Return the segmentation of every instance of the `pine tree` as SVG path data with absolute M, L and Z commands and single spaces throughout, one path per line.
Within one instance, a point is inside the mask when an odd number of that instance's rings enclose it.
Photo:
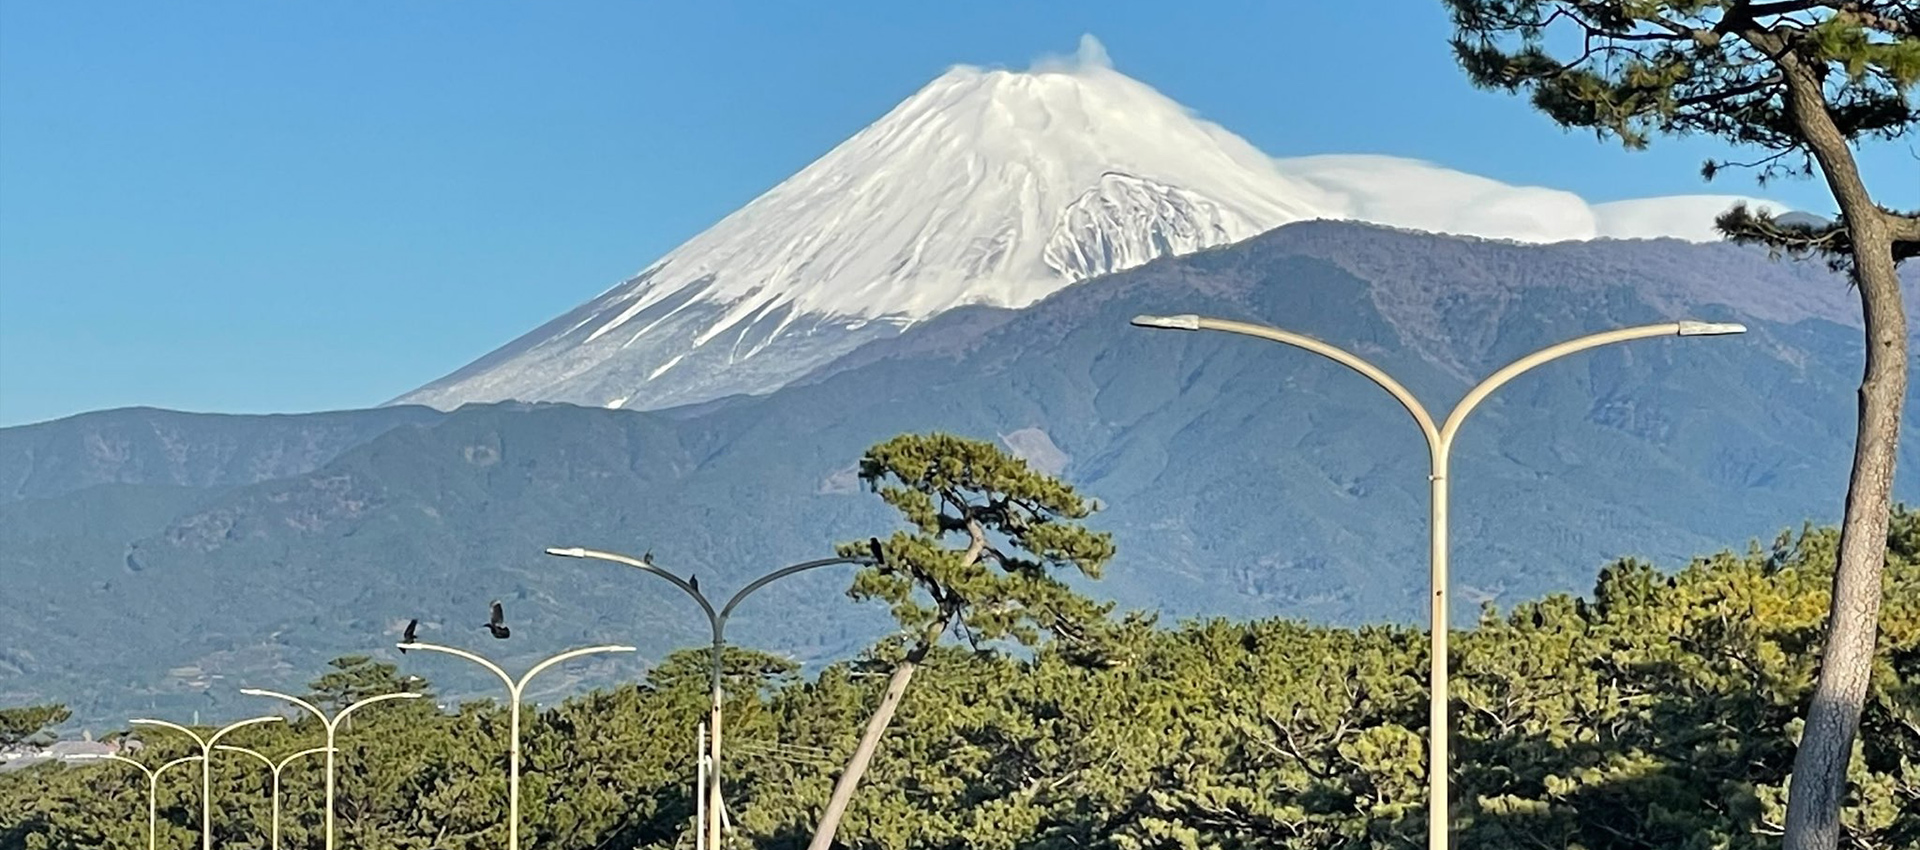
M 357 701 L 383 694 L 410 691 L 431 695 L 424 688 L 424 681 L 401 676 L 396 665 L 375 661 L 367 655 L 350 655 L 336 658 L 327 663 L 331 670 L 309 683 L 310 697 L 316 703 L 336 712 Z
M 1046 633 L 1073 644 L 1096 642 L 1112 606 L 1093 603 L 1051 573 L 1066 567 L 1096 580 L 1115 551 L 1109 535 L 1087 529 L 1076 521 L 1091 515 L 1091 507 L 1068 485 L 985 442 L 938 433 L 900 436 L 868 449 L 860 464 L 860 477 L 912 526 L 881 543 L 881 562 L 858 572 L 849 595 L 886 602 L 903 633 L 883 650 L 893 669 L 886 689 L 838 780 L 813 835 L 809 850 L 827 850 L 847 807 L 919 664 L 949 630 L 956 629 L 978 649 L 1006 639 L 1031 647 Z M 869 554 L 868 540 L 841 545 L 842 556 Z
M 0 709 L 0 748 L 12 747 L 43 730 L 66 721 L 72 714 L 64 705 L 49 704 L 14 708 Z
M 1920 118 L 1912 93 L 1920 74 L 1920 4 L 1899 0 L 1447 0 L 1457 31 L 1453 49 L 1470 79 L 1480 87 L 1529 92 L 1534 105 L 1558 123 L 1616 137 L 1631 149 L 1645 147 L 1653 134 L 1708 134 L 1762 152 L 1750 163 L 1707 162 L 1702 173 L 1708 180 L 1727 165 L 1757 166 L 1762 177 L 1822 174 L 1840 211 L 1832 226 L 1786 224 L 1739 206 L 1719 218 L 1718 227 L 1730 238 L 1799 253 L 1821 252 L 1850 272 L 1862 301 L 1866 349 L 1856 441 L 1818 683 L 1795 764 L 1786 840 L 1788 850 L 1836 847 L 1849 760 L 1867 690 L 1876 634 L 1895 459 L 1908 377 L 1908 330 L 1896 264 L 1920 253 L 1920 214 L 1898 212 L 1877 204 L 1861 176 L 1851 146 L 1863 141 L 1908 135 Z

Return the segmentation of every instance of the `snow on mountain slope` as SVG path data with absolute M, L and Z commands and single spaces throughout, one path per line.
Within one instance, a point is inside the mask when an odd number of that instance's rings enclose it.
M 1022 307 L 1070 283 L 1149 261 L 1242 240 L 1290 221 L 1340 215 L 1326 191 L 1287 176 L 1260 150 L 1104 64 L 1097 43 L 1087 39 L 1077 68 L 1023 72 L 956 67 L 812 164 L 598 298 L 465 369 L 397 400 L 443 407 L 508 398 L 647 408 L 771 388 L 857 342 L 965 303 Z
M 1320 192 L 1282 175 L 1267 156 L 1217 126 L 1192 118 L 1176 103 L 1108 68 L 1096 66 L 1073 72 L 1031 73 L 955 68 L 805 169 L 655 263 L 646 285 L 618 291 L 619 309 L 594 324 L 594 334 L 609 333 L 684 286 L 699 286 L 705 298 L 733 306 L 712 332 L 787 302 L 803 314 L 923 317 L 968 302 L 1021 307 L 1084 275 L 1067 245 L 1106 241 L 1135 264 L 1165 253 L 1155 243 L 1186 251 L 1237 241 L 1283 223 L 1333 213 L 1314 204 Z
M 1535 242 L 1666 235 L 1712 240 L 1712 216 L 1742 197 L 1696 196 L 1593 205 L 1564 190 L 1514 186 L 1415 160 L 1376 155 L 1330 155 L 1276 160 L 1148 87 L 1111 69 L 1098 42 L 1086 36 L 1076 60 L 1022 72 L 956 67 L 808 166 L 627 280 L 466 367 L 394 401 L 439 407 L 510 399 L 649 409 L 771 391 L 862 344 L 954 307 L 971 304 L 1022 307 L 1077 281 L 1240 240 L 1304 218 L 1348 218 L 1435 232 Z

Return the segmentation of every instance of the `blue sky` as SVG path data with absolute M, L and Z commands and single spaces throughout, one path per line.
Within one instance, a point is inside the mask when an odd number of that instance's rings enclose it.
M 955 63 L 1024 68 L 1042 54 L 1070 54 L 1083 31 L 1098 36 L 1118 68 L 1276 155 L 1380 153 L 1421 158 L 1502 181 L 1572 190 L 1593 201 L 1706 191 L 1758 195 L 1821 211 L 1832 207 L 1819 182 L 1787 182 L 1760 191 L 1739 174 L 1702 186 L 1699 162 L 1724 151 L 1704 141 L 1661 141 L 1641 154 L 1557 129 L 1517 99 L 1470 89 L 1447 54 L 1448 23 L 1438 0 L 1192 4 L 1061 2 L 874 3 L 65 3 L 0 0 L 0 426 L 131 404 L 230 412 L 287 412 L 372 406 L 452 370 L 612 285 L 816 158 Z M 1889 204 L 1920 207 L 1908 143 L 1867 151 L 1868 174 Z

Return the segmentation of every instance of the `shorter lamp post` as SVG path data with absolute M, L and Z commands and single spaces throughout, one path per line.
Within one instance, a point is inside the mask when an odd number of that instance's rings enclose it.
M 149 850 L 154 850 L 156 845 L 157 809 L 157 783 L 161 774 L 169 768 L 192 761 L 203 759 L 201 755 L 184 756 L 165 763 L 157 768 L 150 769 L 140 762 L 117 754 L 77 754 L 65 757 L 68 761 L 115 761 L 131 765 L 139 770 L 146 777 L 148 786 L 147 793 L 147 833 Z
M 311 748 L 290 754 L 276 763 L 263 754 L 251 749 L 227 745 L 218 745 L 217 749 L 245 754 L 253 757 L 263 763 L 271 772 L 271 809 L 270 846 L 271 850 L 278 850 L 280 845 L 281 777 L 283 769 L 295 759 L 314 754 L 331 751 L 331 747 L 321 747 Z
M 723 811 L 720 778 L 723 697 L 722 680 L 726 625 L 735 608 L 751 593 L 781 578 L 822 567 L 850 563 L 868 565 L 876 563 L 870 557 L 837 557 L 797 563 L 774 571 L 754 580 L 737 592 L 717 611 L 708 599 L 690 582 L 653 564 L 649 556 L 637 559 L 623 554 L 575 547 L 545 549 L 546 554 L 563 557 L 600 560 L 632 567 L 665 579 L 694 599 L 708 619 L 712 638 L 710 661 L 710 726 L 706 824 L 702 828 L 710 846 L 719 847 Z
M 218 741 L 228 733 L 247 726 L 272 722 L 283 722 L 284 718 L 277 716 L 262 716 L 239 721 L 220 728 L 205 738 L 185 726 L 162 720 L 139 718 L 131 720 L 131 724 L 156 726 L 180 732 L 192 738 L 201 747 L 202 785 L 202 850 L 211 850 L 211 756 Z
M 510 702 L 509 796 L 509 850 L 519 850 L 519 788 L 521 753 L 520 729 L 521 723 L 521 702 L 525 687 L 534 676 L 551 666 L 575 658 L 591 654 L 636 651 L 636 647 L 620 645 L 603 645 L 580 648 L 561 653 L 541 661 L 516 680 L 494 663 L 474 653 L 456 648 L 421 642 L 404 642 L 396 645 L 403 650 L 415 649 L 452 655 L 474 662 L 496 675 L 507 686 Z
M 240 692 L 245 695 L 269 697 L 288 702 L 313 714 L 322 724 L 325 734 L 325 745 L 318 750 L 326 753 L 325 776 L 325 850 L 333 850 L 335 842 L 336 733 L 341 723 L 354 711 L 362 707 L 393 699 L 413 699 L 421 697 L 420 693 L 404 692 L 378 695 L 350 704 L 331 717 L 309 701 L 287 694 L 259 688 L 243 688 Z

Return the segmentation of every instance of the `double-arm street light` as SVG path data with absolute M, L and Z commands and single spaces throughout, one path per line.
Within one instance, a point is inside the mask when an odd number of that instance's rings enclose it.
M 184 756 L 165 763 L 157 768 L 148 769 L 142 762 L 115 754 L 88 753 L 66 756 L 64 760 L 83 761 L 115 761 L 131 765 L 140 770 L 147 780 L 147 815 L 147 833 L 149 850 L 155 850 L 156 842 L 157 810 L 157 783 L 161 774 L 169 768 L 192 761 L 203 759 L 201 755 Z
M 536 675 L 551 666 L 575 658 L 597 653 L 634 652 L 636 647 L 620 645 L 599 645 L 569 650 L 541 661 L 516 680 L 494 663 L 474 653 L 456 648 L 421 642 L 404 642 L 396 645 L 403 650 L 415 649 L 452 655 L 474 662 L 496 675 L 508 689 L 510 717 L 509 777 L 509 850 L 519 850 L 519 788 L 521 753 L 520 729 L 522 696 L 529 681 Z
M 226 745 L 218 745 L 217 749 L 250 755 L 264 764 L 271 772 L 271 811 L 270 846 L 271 850 L 278 850 L 280 843 L 280 833 L 281 797 L 280 793 L 282 772 L 287 765 L 298 758 L 323 752 L 331 752 L 332 746 L 315 747 L 293 753 L 276 762 L 259 752 L 248 748 Z
M 722 805 L 720 777 L 723 697 L 722 682 L 726 625 L 735 608 L 754 591 L 782 578 L 821 567 L 849 563 L 872 565 L 874 559 L 862 557 L 838 557 L 808 561 L 781 568 L 756 579 L 737 592 L 717 611 L 708 599 L 690 582 L 653 564 L 650 558 L 635 558 L 621 554 L 578 547 L 560 548 L 546 548 L 547 555 L 607 561 L 635 568 L 663 578 L 693 598 L 708 618 L 712 641 L 710 660 L 710 725 L 706 820 L 707 847 L 719 848 Z
M 409 692 L 381 694 L 350 704 L 331 717 L 309 701 L 287 694 L 259 688 L 243 688 L 240 692 L 247 695 L 274 698 L 296 705 L 314 715 L 322 724 L 325 735 L 325 745 L 317 750 L 326 754 L 325 769 L 325 850 L 333 850 L 335 842 L 336 735 L 339 725 L 354 711 L 362 707 L 389 700 L 420 698 L 421 694 Z
M 220 728 L 207 737 L 203 737 L 187 727 L 167 721 L 141 718 L 131 720 L 130 724 L 156 726 L 180 732 L 192 738 L 201 748 L 200 758 L 202 769 L 202 839 L 203 850 L 211 850 L 212 845 L 211 798 L 211 760 L 214 749 L 220 739 L 231 732 L 247 726 L 272 722 L 283 722 L 284 718 L 277 716 L 262 716 L 239 721 Z
M 1319 354 L 1358 372 L 1390 393 L 1414 418 L 1430 449 L 1430 622 L 1431 636 L 1428 770 L 1429 814 L 1429 849 L 1444 850 L 1449 842 L 1448 774 L 1448 634 L 1447 587 L 1448 471 L 1452 444 L 1462 422 L 1478 404 L 1499 387 L 1532 368 L 1567 355 L 1608 344 L 1661 336 L 1705 336 L 1743 333 L 1747 328 L 1739 324 L 1684 321 L 1635 326 L 1597 333 L 1552 345 L 1514 361 L 1472 387 L 1440 425 L 1410 391 L 1382 370 L 1355 354 L 1313 338 L 1268 326 L 1187 314 L 1172 316 L 1135 316 L 1133 326 L 1193 331 L 1221 331 L 1266 339 Z

